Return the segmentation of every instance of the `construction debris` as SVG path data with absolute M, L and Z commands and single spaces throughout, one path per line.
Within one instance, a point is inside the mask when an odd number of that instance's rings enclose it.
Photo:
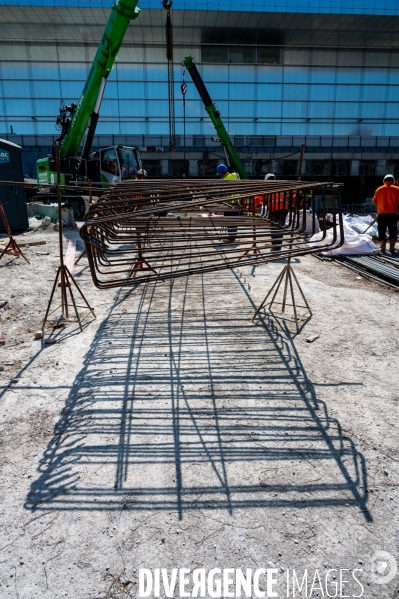
M 37 228 L 41 226 L 47 226 L 53 222 L 54 224 L 58 219 L 58 208 L 57 203 L 47 204 L 36 202 L 27 203 L 30 228 Z M 76 224 L 72 207 L 62 205 L 61 212 L 63 221 L 65 222 L 65 226 L 76 228 Z
M 44 245 L 47 243 L 46 240 L 33 240 L 31 241 L 18 243 L 20 247 L 25 247 L 29 248 L 30 247 Z

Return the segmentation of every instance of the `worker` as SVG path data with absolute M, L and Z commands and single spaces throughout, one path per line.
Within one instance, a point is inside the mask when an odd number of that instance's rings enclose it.
M 397 237 L 397 215 L 399 207 L 399 188 L 394 184 L 395 180 L 393 174 L 387 174 L 383 180 L 384 185 L 378 188 L 375 192 L 372 202 L 376 205 L 377 209 L 378 236 L 382 253 L 386 252 L 386 231 L 388 228 L 389 234 L 390 252 L 394 254 Z
M 109 169 L 112 176 L 112 184 L 115 185 L 118 181 L 119 183 L 120 179 L 118 175 L 118 170 L 115 164 L 113 163 L 110 164 L 110 169 Z
M 146 170 L 141 168 L 137 171 L 137 175 L 135 178 L 136 181 L 139 181 L 144 179 L 147 178 L 147 172 Z M 141 195 L 135 195 L 134 197 L 139 200 L 141 200 L 143 196 Z M 139 204 L 139 202 L 136 207 L 136 210 Z
M 227 166 L 223 164 L 219 164 L 216 170 L 216 174 L 222 178 L 224 180 L 238 180 L 240 179 L 239 175 L 235 172 L 229 172 L 228 168 Z
M 136 181 L 137 180 L 139 180 L 147 178 L 147 171 L 144 169 L 139 169 L 137 173 Z
M 216 170 L 216 174 L 221 177 L 221 179 L 230 181 L 231 180 L 238 180 L 240 179 L 239 175 L 235 172 L 229 172 L 227 166 L 224 164 L 219 164 Z M 233 198 L 233 199 L 227 201 L 232 207 L 236 207 L 236 210 L 224 212 L 224 216 L 239 216 L 240 212 L 237 207 L 240 206 L 240 201 Z M 237 227 L 227 227 L 228 236 L 226 241 L 233 244 L 236 238 L 237 231 Z
M 269 194 L 265 194 L 267 195 L 260 195 L 255 197 L 254 200 L 255 205 L 255 209 L 260 209 L 260 214 L 266 216 L 268 213 L 268 205 L 267 207 L 268 202 Z M 271 180 L 276 180 L 276 176 L 271 173 L 269 173 L 265 175 L 264 180 L 268 180 L 273 181 Z
M 289 209 L 287 198 L 284 192 L 279 192 L 275 193 L 269 193 L 264 195 L 256 196 L 254 200 L 256 208 L 260 206 L 260 213 L 274 221 L 280 226 L 284 226 Z M 271 252 L 277 252 L 281 250 L 283 238 L 282 234 L 277 231 L 271 232 L 272 243 Z M 272 172 L 265 175 L 264 181 L 276 181 L 276 177 Z M 294 190 L 293 195 L 293 201 L 294 199 L 294 193 L 296 198 L 296 193 Z

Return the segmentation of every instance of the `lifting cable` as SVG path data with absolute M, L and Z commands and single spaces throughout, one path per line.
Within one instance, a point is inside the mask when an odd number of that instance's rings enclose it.
M 168 92 L 169 114 L 169 133 L 170 137 L 169 150 L 172 154 L 176 150 L 175 127 L 175 117 L 174 94 L 174 80 L 173 57 L 173 33 L 171 15 L 172 0 L 163 0 L 163 7 L 167 10 L 167 15 L 165 27 L 166 37 L 166 55 L 168 63 Z

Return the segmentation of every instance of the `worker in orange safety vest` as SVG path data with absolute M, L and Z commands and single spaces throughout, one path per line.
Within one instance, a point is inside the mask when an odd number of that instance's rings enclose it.
M 281 216 L 280 211 L 284 211 L 288 212 L 289 208 L 289 203 L 285 193 L 283 192 L 276 193 L 272 193 L 256 196 L 254 199 L 256 210 L 259 211 L 261 215 L 268 215 L 275 220 L 281 220 Z M 270 173 L 265 176 L 265 180 L 276 180 L 275 174 Z M 292 198 L 293 204 L 295 204 L 297 195 L 295 190 L 292 193 Z M 285 219 L 286 213 L 283 218 Z
M 388 227 L 390 246 L 390 252 L 394 254 L 397 237 L 397 215 L 399 208 L 399 188 L 394 184 L 395 180 L 393 174 L 388 174 L 383 179 L 384 185 L 378 188 L 375 192 L 372 202 L 376 205 L 378 217 L 377 221 L 378 225 L 378 231 L 379 243 L 383 254 L 386 249 L 386 231 Z
M 260 213 L 266 216 L 266 215 L 280 226 L 284 226 L 289 209 L 289 204 L 285 192 L 274 192 L 255 197 L 255 206 L 260 206 Z M 282 246 L 283 237 L 281 233 L 277 231 L 273 231 L 271 234 L 272 240 L 272 246 L 271 251 L 276 252 L 280 251 Z M 265 177 L 265 181 L 273 181 L 277 179 L 274 174 L 268 173 Z M 296 193 L 294 190 L 293 195 L 293 201 L 296 201 Z

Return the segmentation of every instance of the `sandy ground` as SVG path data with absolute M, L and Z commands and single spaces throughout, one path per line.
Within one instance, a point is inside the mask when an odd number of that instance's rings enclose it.
M 53 230 L 19 235 L 21 241 L 45 239 L 46 245 L 26 248 L 31 264 L 9 256 L 0 260 L 0 302 L 8 299 L 11 309 L 3 314 L 0 326 L 8 343 L 0 349 L 0 598 L 26 599 L 96 599 L 137 597 L 139 569 L 206 568 L 277 569 L 277 597 L 293 596 L 290 584 L 294 568 L 299 579 L 308 571 L 308 587 L 296 592 L 295 597 L 360 596 L 370 599 L 394 599 L 399 578 L 391 576 L 398 553 L 398 487 L 399 465 L 398 424 L 398 295 L 347 270 L 306 256 L 293 265 L 314 313 L 298 335 L 285 323 L 265 314 L 253 324 L 251 316 L 283 266 L 282 262 L 122 290 L 98 291 L 93 286 L 85 257 L 75 269 L 76 278 L 98 316 L 88 320 L 82 333 L 72 324 L 54 332 L 59 342 L 52 346 L 33 339 L 43 317 L 57 268 L 57 234 Z M 334 595 L 334 585 L 341 578 L 348 581 Z M 65 230 L 65 238 L 78 237 L 78 232 Z M 392 560 L 382 558 L 378 551 L 390 552 Z M 305 342 L 311 335 L 320 335 L 313 343 Z M 391 581 L 379 584 L 386 574 Z

